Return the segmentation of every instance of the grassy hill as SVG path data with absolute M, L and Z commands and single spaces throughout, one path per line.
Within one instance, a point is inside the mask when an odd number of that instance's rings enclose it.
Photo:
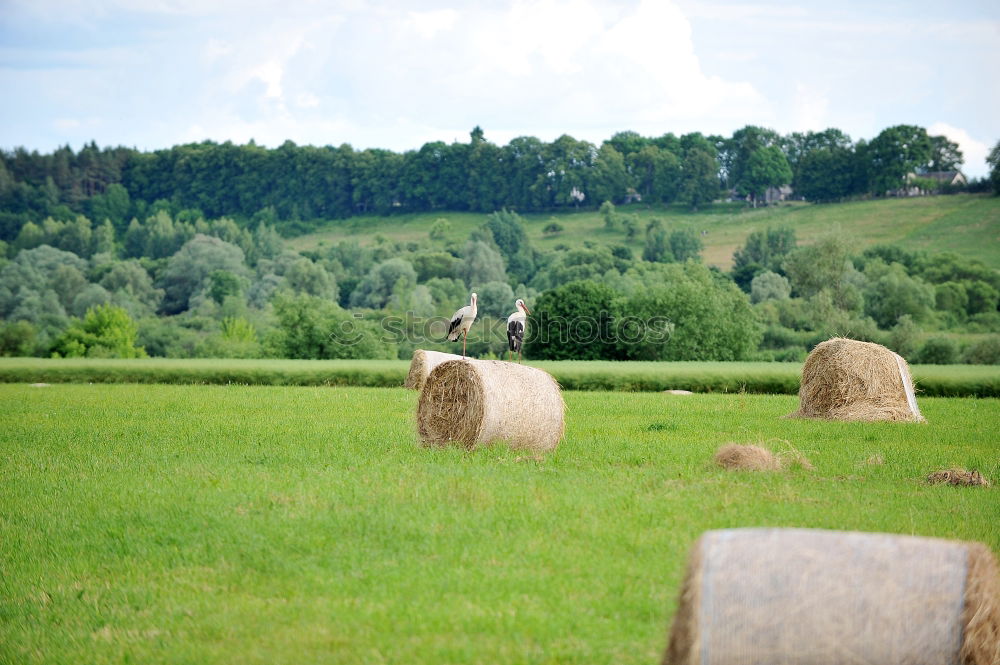
M 703 255 L 707 264 L 730 269 L 733 252 L 751 232 L 771 226 L 786 225 L 794 227 L 800 244 L 809 244 L 821 235 L 838 228 L 853 238 L 859 251 L 872 244 L 891 243 L 905 248 L 955 252 L 981 261 L 995 269 L 1000 269 L 1000 196 L 960 195 L 865 201 L 821 205 L 793 202 L 755 210 L 733 203 L 719 204 L 694 213 L 681 206 L 652 207 L 641 204 L 618 207 L 621 215 L 635 215 L 640 232 L 630 241 L 622 230 L 607 231 L 601 216 L 594 210 L 566 213 L 524 215 L 529 235 L 535 246 L 542 250 L 582 245 L 586 240 L 607 244 L 623 244 L 641 254 L 646 223 L 654 217 L 663 220 L 668 228 L 690 228 L 700 234 L 705 245 Z M 451 226 L 447 234 L 448 240 L 461 241 L 486 218 L 482 213 L 437 212 L 383 217 L 358 217 L 334 222 L 314 232 L 291 239 L 289 243 L 295 250 L 313 250 L 352 238 L 364 245 L 372 243 L 376 233 L 397 241 L 412 242 L 426 239 L 434 220 L 447 219 Z M 564 229 L 557 233 L 545 233 L 543 228 L 556 221 Z

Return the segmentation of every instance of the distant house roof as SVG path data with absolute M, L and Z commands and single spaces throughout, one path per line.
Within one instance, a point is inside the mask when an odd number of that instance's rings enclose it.
M 958 185 L 967 184 L 965 176 L 959 171 L 937 171 L 915 174 L 911 174 L 910 179 L 915 177 L 920 178 L 931 179 L 944 184 Z

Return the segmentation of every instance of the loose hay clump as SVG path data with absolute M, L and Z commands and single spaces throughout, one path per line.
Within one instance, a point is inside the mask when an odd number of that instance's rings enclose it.
M 789 450 L 775 454 L 761 446 L 730 443 L 719 448 L 714 457 L 716 464 L 728 470 L 765 471 L 775 471 L 796 466 L 806 470 L 814 470 L 814 467 L 801 451 L 789 446 Z
M 744 445 L 732 443 L 723 446 L 717 451 L 714 458 L 716 463 L 725 469 L 732 470 L 767 471 L 780 470 L 782 466 L 781 460 L 770 451 L 760 446 L 754 445 Z
M 664 665 L 732 665 L 762 662 L 877 665 L 886 663 L 983 665 L 1000 663 L 1000 574 L 994 554 L 983 544 L 887 534 L 795 529 L 750 528 L 705 532 L 692 550 L 663 661 Z
M 404 384 L 405 388 L 417 390 L 421 390 L 431 371 L 438 365 L 449 360 L 460 360 L 461 356 L 447 353 L 417 349 L 414 351 L 409 371 Z
M 936 471 L 928 475 L 927 482 L 931 484 L 947 484 L 959 486 L 978 486 L 989 487 L 991 483 L 979 472 L 974 470 L 970 471 L 962 468 L 949 469 Z
M 791 417 L 854 421 L 898 421 L 925 422 L 916 403 L 911 375 L 905 360 L 885 347 L 877 344 L 834 337 L 816 346 L 804 362 L 799 393 L 801 407 Z
M 424 444 L 439 446 L 457 443 L 469 448 L 505 440 L 513 448 L 545 452 L 554 449 L 562 437 L 564 429 L 564 405 L 558 384 L 549 374 L 536 368 L 501 361 L 462 359 L 441 363 L 430 374 L 421 392 L 417 412 L 418 432 Z

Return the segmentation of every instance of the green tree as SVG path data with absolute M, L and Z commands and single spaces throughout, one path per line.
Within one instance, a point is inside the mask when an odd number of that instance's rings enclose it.
M 771 271 L 764 271 L 753 278 L 751 283 L 750 294 L 751 303 L 758 303 L 770 300 L 784 300 L 789 298 L 791 290 L 790 282 L 783 276 Z
M 154 287 L 153 280 L 137 259 L 130 260 L 114 262 L 100 280 L 100 285 L 113 294 L 116 303 L 124 307 L 134 315 L 138 311 L 151 313 L 159 307 L 164 295 L 164 291 Z
M 955 320 L 960 321 L 964 320 L 967 316 L 967 312 L 969 300 L 968 292 L 962 282 L 949 281 L 935 285 L 935 308 L 940 311 L 948 313 L 953 316 Z
M 225 270 L 217 270 L 208 275 L 206 287 L 207 295 L 220 306 L 224 302 L 227 297 L 240 295 L 243 290 L 243 282 L 237 275 Z
M 993 188 L 994 194 L 1000 195 L 1000 140 L 998 140 L 987 157 L 987 163 L 991 166 L 990 171 L 989 178 Z
M 436 241 L 444 241 L 451 229 L 451 223 L 445 218 L 438 218 L 433 223 L 429 232 L 430 239 Z
M 927 321 L 935 303 L 935 294 L 934 287 L 908 275 L 904 267 L 898 263 L 888 264 L 877 260 L 868 264 L 865 271 L 868 282 L 863 292 L 865 300 L 865 313 L 872 317 L 881 328 L 889 328 L 895 325 L 901 316 L 906 315 L 917 321 Z
M 619 349 L 630 359 L 643 360 L 741 360 L 756 349 L 762 339 L 762 331 L 746 295 L 729 280 L 700 264 L 690 263 L 648 266 L 640 280 L 649 286 L 636 290 L 620 310 L 632 319 L 617 324 Z M 663 323 L 668 326 L 664 335 Z
M 76 318 L 53 345 L 53 352 L 63 357 L 139 358 L 147 356 L 145 350 L 141 347 L 136 346 L 137 330 L 135 323 L 124 309 L 110 304 L 106 304 L 90 308 L 82 320 Z
M 480 316 L 490 316 L 500 319 L 504 319 L 514 311 L 514 304 L 515 298 L 513 290 L 507 282 L 494 281 L 481 285 L 475 285 L 474 290 L 478 296 L 478 310 Z
M 165 314 L 175 314 L 188 309 L 190 297 L 206 286 L 206 281 L 213 272 L 224 271 L 241 278 L 248 277 L 248 272 L 244 263 L 244 253 L 240 248 L 215 237 L 197 234 L 170 258 L 160 276 L 159 282 L 164 291 L 162 309 Z
M 103 223 L 96 228 L 93 233 L 92 240 L 91 255 L 105 253 L 111 254 L 116 252 L 115 235 L 115 231 L 114 227 L 109 219 L 105 219 Z
M 617 230 L 620 221 L 615 209 L 614 204 L 609 200 L 605 200 L 601 205 L 598 212 L 604 221 L 604 228 L 609 231 Z
M 46 239 L 43 229 L 39 226 L 30 221 L 25 223 L 14 241 L 14 246 L 16 250 L 28 250 L 36 248 L 45 243 Z
M 701 261 L 700 253 L 703 249 L 703 244 L 700 237 L 691 229 L 678 229 L 671 232 L 669 238 L 669 248 L 674 260 L 682 263 L 688 260 Z
M 474 284 L 480 284 L 495 281 L 508 281 L 503 258 L 499 252 L 483 241 L 470 239 L 464 247 L 461 260 L 457 263 L 454 274 L 470 288 Z
M 643 260 L 653 262 L 669 262 L 673 260 L 673 256 L 670 246 L 666 231 L 663 226 L 661 221 L 654 219 L 648 224 L 646 232 L 646 238 L 642 256 Z
M 757 207 L 757 202 L 765 197 L 766 192 L 769 188 L 782 186 L 791 182 L 792 178 L 792 172 L 787 160 L 779 147 L 774 145 L 757 149 L 750 153 L 743 168 L 737 189 L 738 193 L 750 196 L 753 207 Z
M 35 353 L 37 345 L 38 330 L 33 324 L 27 321 L 21 320 L 4 323 L 0 323 L 0 356 L 28 357 Z
M 959 353 L 958 345 L 953 339 L 946 337 L 933 337 L 926 340 L 913 359 L 915 363 L 926 364 L 953 364 L 957 362 Z
M 804 155 L 799 163 L 794 188 L 796 193 L 813 202 L 829 202 L 842 200 L 858 192 L 856 186 L 859 180 L 857 158 L 850 149 L 838 147 L 815 149 Z
M 605 142 L 599 150 L 592 171 L 588 188 L 591 199 L 599 201 L 623 201 L 629 187 L 629 177 L 622 154 L 609 144 Z
M 680 158 L 673 151 L 653 145 L 646 145 L 628 157 L 627 161 L 634 185 L 644 201 L 670 203 L 676 199 L 680 190 L 683 170 Z M 717 182 L 712 185 L 717 188 Z
M 377 330 L 361 319 L 357 318 L 331 301 L 307 295 L 294 295 L 282 294 L 274 299 L 274 309 L 277 320 L 277 329 L 268 341 L 272 352 L 279 357 L 329 359 L 348 358 L 396 358 L 395 345 L 380 340 Z
M 774 228 L 769 227 L 765 230 L 750 232 L 743 246 L 737 249 L 733 254 L 734 270 L 752 264 L 759 265 L 770 271 L 781 274 L 783 270 L 782 266 L 789 253 L 795 249 L 797 243 L 794 229 L 788 226 L 782 226 Z
M 506 271 L 515 282 L 528 282 L 533 276 L 536 269 L 534 253 L 530 245 L 523 220 L 519 214 L 506 210 L 491 213 L 484 226 L 490 233 L 504 260 Z
M 91 197 L 87 202 L 91 218 L 96 221 L 107 219 L 118 229 L 123 229 L 131 211 L 132 203 L 128 190 L 119 183 L 111 183 L 103 193 Z
M 855 311 L 861 307 L 860 294 L 856 286 L 860 276 L 854 267 L 851 258 L 850 244 L 847 238 L 838 233 L 832 233 L 823 237 L 814 244 L 798 248 L 789 253 L 783 265 L 795 294 L 808 298 L 816 295 L 825 290 L 829 291 L 834 306 L 842 310 Z
M 950 140 L 943 136 L 930 136 L 931 150 L 931 154 L 929 162 L 926 166 L 926 171 L 937 172 L 955 171 L 959 170 L 964 160 L 963 155 L 958 144 Z
M 617 294 L 609 286 L 590 280 L 582 280 L 568 283 L 543 293 L 537 300 L 533 311 L 533 322 L 528 327 L 524 353 L 533 359 L 563 360 L 568 359 L 592 360 L 617 358 L 617 352 L 612 327 L 615 316 Z
M 690 149 L 685 155 L 682 164 L 681 186 L 678 196 L 678 200 L 689 205 L 693 211 L 706 203 L 710 203 L 719 196 L 720 190 L 718 176 L 718 165 L 713 154 L 705 149 L 698 147 Z
M 924 128 L 910 125 L 897 125 L 884 130 L 869 143 L 865 152 L 874 194 L 881 195 L 897 190 L 905 186 L 907 177 L 930 162 L 932 151 L 932 144 Z
M 359 283 L 350 297 L 350 303 L 352 307 L 362 307 L 374 309 L 381 309 L 391 306 L 394 296 L 405 298 L 414 288 L 417 282 L 417 275 L 412 265 L 403 258 L 394 258 L 385 260 L 373 267 Z
M 294 292 L 307 294 L 335 301 L 338 299 L 338 291 L 336 281 L 323 266 L 314 262 L 307 258 L 303 257 L 295 261 L 284 273 L 284 281 L 286 286 Z

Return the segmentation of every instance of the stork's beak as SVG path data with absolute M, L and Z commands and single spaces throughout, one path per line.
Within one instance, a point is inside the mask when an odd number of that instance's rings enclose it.
M 530 311 L 526 306 L 527 305 L 522 304 L 522 308 L 525 312 L 525 313 L 530 315 L 531 312 Z

